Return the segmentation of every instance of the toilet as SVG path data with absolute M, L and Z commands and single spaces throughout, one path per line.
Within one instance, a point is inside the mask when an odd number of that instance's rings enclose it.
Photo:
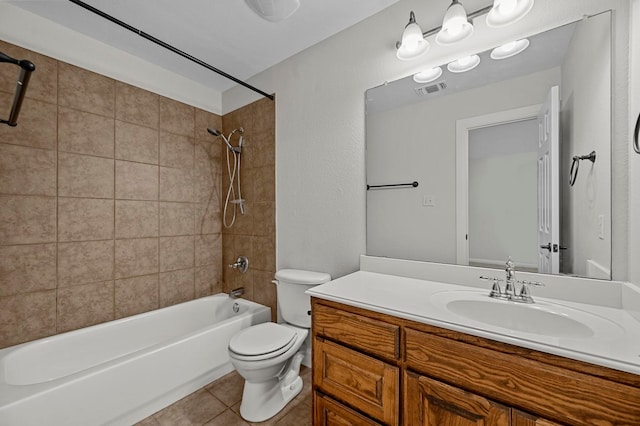
M 299 375 L 300 365 L 307 350 L 305 342 L 311 326 L 310 307 L 310 298 L 305 292 L 308 288 L 331 281 L 331 276 L 326 273 L 289 269 L 276 272 L 274 282 L 277 287 L 277 297 L 280 314 L 285 323 L 277 324 L 272 322 L 255 325 L 242 330 L 230 340 L 228 351 L 231 362 L 237 371 L 245 380 L 240 413 L 245 420 L 252 422 L 260 422 L 269 419 L 280 411 L 302 390 L 303 382 Z

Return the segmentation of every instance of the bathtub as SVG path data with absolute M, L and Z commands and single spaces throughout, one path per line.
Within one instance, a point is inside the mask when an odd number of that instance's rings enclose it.
M 0 350 L 0 425 L 26 426 L 31 425 L 131 425 L 233 370 L 227 354 L 229 339 L 240 330 L 254 324 L 271 321 L 270 308 L 247 300 L 230 298 L 225 294 L 218 294 L 177 305 L 15 346 Z

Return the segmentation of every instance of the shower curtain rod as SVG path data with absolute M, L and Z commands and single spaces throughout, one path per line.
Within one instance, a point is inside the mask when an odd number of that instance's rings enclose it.
M 69 0 L 69 1 L 114 23 L 162 47 L 214 72 L 270 99 L 273 100 L 275 99 L 274 95 L 269 94 L 205 62 L 189 54 L 132 26 L 100 10 L 90 5 L 79 0 Z

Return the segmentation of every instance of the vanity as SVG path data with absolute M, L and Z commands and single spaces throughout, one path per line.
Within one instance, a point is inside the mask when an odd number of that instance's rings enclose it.
M 533 291 L 534 304 L 521 304 L 488 298 L 490 285 L 478 279 L 482 269 L 362 256 L 360 271 L 309 290 L 312 300 L 313 375 L 313 416 L 315 425 L 528 425 L 640 425 L 640 294 L 638 289 L 626 283 L 605 283 L 600 294 L 598 284 L 565 277 L 551 277 L 542 297 L 537 287 Z M 443 274 L 443 268 L 448 268 L 449 283 L 429 279 Z M 574 285 L 583 288 L 577 301 L 570 298 Z

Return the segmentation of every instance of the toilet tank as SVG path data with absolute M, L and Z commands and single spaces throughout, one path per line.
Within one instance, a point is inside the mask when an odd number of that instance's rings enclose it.
M 327 273 L 290 269 L 284 269 L 276 272 L 275 277 L 275 283 L 277 287 L 277 297 L 279 310 L 283 320 L 290 324 L 300 327 L 307 328 L 311 328 L 311 318 L 309 314 L 311 309 L 310 298 L 305 292 L 311 287 L 325 283 L 331 280 L 331 276 Z

